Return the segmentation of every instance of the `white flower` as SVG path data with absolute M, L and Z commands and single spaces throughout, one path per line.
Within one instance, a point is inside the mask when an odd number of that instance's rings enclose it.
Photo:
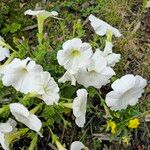
M 74 73 L 70 71 L 66 71 L 64 75 L 58 80 L 58 82 L 63 83 L 65 83 L 67 81 L 71 81 L 71 85 L 74 85 L 75 87 L 76 83 L 76 73 Z
M 119 54 L 114 53 L 112 52 L 113 44 L 111 42 L 107 41 L 106 40 L 106 44 L 104 50 L 105 51 L 101 51 L 101 54 L 105 57 L 107 62 L 107 66 L 109 66 L 114 67 L 116 63 L 118 63 L 120 60 L 121 55 Z
M 37 116 L 29 112 L 28 109 L 21 104 L 19 103 L 13 103 L 9 105 L 11 113 L 13 114 L 16 119 L 17 120 L 22 123 L 26 125 L 26 126 L 32 130 L 37 132 L 40 136 L 41 135 L 40 130 L 42 126 L 42 123 Z
M 0 61 L 3 61 L 7 56 L 8 58 L 10 54 L 9 49 L 4 47 L 0 46 Z
M 62 66 L 64 66 L 65 69 L 70 70 L 73 72 L 75 72 L 80 68 L 85 68 L 89 61 L 93 53 L 92 54 L 92 49 L 90 45 L 91 44 L 86 43 L 82 43 L 81 39 L 77 38 L 74 38 L 74 39 L 66 41 L 63 45 L 63 50 L 59 50 L 57 54 L 58 63 Z
M 32 61 L 28 58 L 22 60 L 15 58 L 11 63 L 5 66 L 3 70 L 3 74 L 2 81 L 5 86 L 9 86 L 11 85 L 18 91 L 25 93 L 32 92 L 34 88 L 34 81 L 36 77 L 35 76 L 39 74 L 43 70 L 41 66 L 36 64 L 35 61 Z
M 1 145 L 4 150 L 9 150 L 9 144 L 10 144 L 7 139 L 7 135 L 8 137 L 10 133 L 11 134 L 14 130 L 16 125 L 17 124 L 15 120 L 9 118 L 9 120 L 5 123 L 0 123 L 0 141 Z
M 88 94 L 86 90 L 84 89 L 80 89 L 78 90 L 77 91 L 77 97 L 74 99 L 72 109 L 73 107 L 73 113 L 75 117 L 76 117 L 75 122 L 79 127 L 83 127 L 85 123 L 86 108 L 87 102 L 87 96 Z
M 85 148 L 85 146 L 82 142 L 78 141 L 74 141 L 71 145 L 71 150 L 81 150 Z
M 107 84 L 108 82 L 109 84 L 109 80 L 114 74 L 115 76 L 115 73 L 112 68 L 108 67 L 107 68 L 107 63 L 105 58 L 102 56 L 100 51 L 98 49 L 94 54 L 89 65 L 88 64 L 87 70 L 79 70 L 77 77 L 77 81 L 78 83 L 84 85 L 87 89 L 87 87 L 92 86 L 98 89 L 102 87 L 102 86 Z
M 54 11 L 49 12 L 45 10 L 36 10 L 38 11 L 34 10 L 28 9 L 30 10 L 25 11 L 24 14 L 26 15 L 39 16 L 44 17 L 44 20 L 49 17 L 53 17 L 58 16 L 58 12 Z
M 91 25 L 94 29 L 96 33 L 97 34 L 101 36 L 103 36 L 107 34 L 107 32 L 111 31 L 113 35 L 117 36 L 115 37 L 120 37 L 121 35 L 120 31 L 117 29 L 113 27 L 107 23 L 102 20 L 98 19 L 98 18 L 91 14 L 89 17 L 90 23 L 91 21 Z
M 59 99 L 59 88 L 57 84 L 51 76 L 49 72 L 42 72 L 42 74 L 41 72 L 37 78 L 36 84 L 35 87 L 35 92 L 37 92 L 38 93 L 40 98 L 43 99 L 44 102 L 48 105 L 53 105 L 54 103 L 57 104 Z
M 112 87 L 113 91 L 109 92 L 106 96 L 106 104 L 113 110 L 117 110 L 126 109 L 128 105 L 130 105 L 132 106 L 136 104 L 144 91 L 144 89 L 143 89 L 146 85 L 147 84 L 146 80 L 142 78 L 143 77 L 137 75 L 135 76 L 131 74 L 129 74 L 124 76 L 119 79 L 116 80 L 112 85 Z

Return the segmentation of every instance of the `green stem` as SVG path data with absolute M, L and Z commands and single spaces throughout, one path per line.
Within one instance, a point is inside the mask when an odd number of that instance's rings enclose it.
M 43 105 L 43 103 L 41 103 L 39 104 L 31 110 L 29 111 L 33 114 L 35 114 Z
M 112 42 L 112 31 L 108 31 L 107 34 L 107 41 Z
M 72 107 L 73 103 L 60 103 L 61 106 L 72 109 Z
M 36 134 L 32 140 L 31 142 L 28 150 L 35 150 L 36 144 L 37 146 L 38 135 Z
M 72 99 L 62 97 L 60 97 L 60 99 L 70 101 L 72 102 L 74 100 Z
M 105 103 L 105 101 L 101 96 L 99 92 L 98 91 L 98 95 L 100 99 L 101 105 L 103 106 L 106 113 L 107 118 L 109 115 L 111 118 L 111 114 L 108 107 Z
M 19 137 L 25 135 L 28 131 L 30 129 L 26 128 L 23 128 L 25 129 L 22 129 L 18 131 L 11 133 L 7 135 L 7 139 L 8 143 L 10 143 L 15 140 L 19 138 L 21 138 Z
M 44 22 L 44 18 L 40 17 L 42 16 L 37 16 L 38 28 L 38 38 L 39 44 L 42 44 L 43 36 L 43 30 Z

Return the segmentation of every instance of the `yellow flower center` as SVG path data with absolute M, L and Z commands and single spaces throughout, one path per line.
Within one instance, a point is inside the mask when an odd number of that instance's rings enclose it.
M 137 128 L 138 127 L 140 123 L 138 118 L 133 118 L 135 119 L 131 119 L 129 122 L 128 127 L 134 129 L 132 128 Z
M 73 57 L 77 57 L 80 56 L 80 52 L 77 50 L 73 49 L 71 53 L 72 58 Z

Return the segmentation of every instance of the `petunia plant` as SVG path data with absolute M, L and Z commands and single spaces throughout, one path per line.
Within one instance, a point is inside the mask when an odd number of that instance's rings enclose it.
M 65 150 L 70 149 L 72 150 L 91 149 L 83 144 L 84 140 L 78 137 L 77 141 L 70 143 L 61 140 L 58 130 L 61 130 L 63 125 L 63 135 L 73 126 L 81 130 L 90 124 L 90 120 L 95 115 L 99 117 L 98 122 L 103 119 L 105 123 L 100 130 L 102 132 L 109 133 L 110 140 L 112 140 L 119 136 L 123 143 L 129 143 L 132 131 L 140 126 L 140 118 L 146 115 L 149 112 L 142 113 L 139 111 L 136 105 L 141 97 L 147 84 L 147 80 L 139 75 L 127 74 L 117 79 L 117 72 L 115 72 L 115 66 L 121 59 L 121 54 L 115 53 L 113 50 L 113 36 L 121 38 L 122 34 L 119 30 L 91 14 L 88 18 L 89 22 L 97 35 L 101 38 L 101 36 L 105 36 L 105 44 L 102 50 L 97 42 L 97 48 L 93 47 L 92 43 L 75 36 L 74 33 L 72 38 L 66 39 L 60 44 L 62 48 L 59 47 L 59 50 L 54 49 L 50 46 L 48 39 L 44 38 L 44 21 L 50 17 L 60 20 L 56 11 L 51 11 L 41 10 L 33 11 L 29 9 L 23 14 L 28 15 L 36 16 L 38 24 L 38 42 L 34 48 L 27 43 L 25 39 L 20 43 L 13 41 L 17 45 L 14 49 L 3 40 L 2 36 L 0 39 L 0 61 L 2 61 L 0 69 L 1 90 L 8 90 L 7 98 L 8 102 L 0 108 L 0 117 L 4 120 L 8 119 L 8 122 L 0 122 L 0 139 L 1 147 L 6 150 L 11 149 L 17 138 L 18 142 L 21 136 L 32 139 L 28 149 L 34 149 L 38 143 L 38 139 L 42 140 L 48 133 L 48 143 L 50 143 L 59 150 Z M 112 89 L 103 93 L 101 89 L 106 86 Z M 95 107 L 93 102 L 97 97 L 98 101 L 98 105 Z M 89 119 L 87 116 L 89 115 L 93 116 Z M 13 50 L 12 54 L 9 50 Z M 51 47 L 51 52 L 48 48 Z M 21 53 L 22 48 L 24 53 Z M 95 113 L 91 110 L 94 109 Z

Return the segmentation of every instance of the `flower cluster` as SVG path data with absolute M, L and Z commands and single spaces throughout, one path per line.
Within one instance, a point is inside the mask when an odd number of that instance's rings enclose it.
M 100 50 L 98 46 L 94 51 L 90 43 L 84 42 L 78 38 L 74 38 L 67 41 L 62 44 L 62 49 L 58 51 L 57 56 L 58 63 L 66 69 L 66 71 L 62 77 L 57 82 L 64 83 L 71 80 L 71 85 L 76 85 L 77 83 L 87 88 L 91 86 L 97 89 L 99 89 L 109 83 L 112 76 L 116 74 L 113 69 L 114 65 L 120 61 L 121 55 L 113 52 L 112 36 L 118 37 L 122 36 L 121 35 L 120 31 L 107 23 L 99 19 L 92 15 L 90 15 L 89 20 L 94 30 L 98 35 L 102 36 L 106 35 L 107 37 L 105 44 L 104 50 Z M 32 97 L 35 97 L 44 101 L 46 105 L 59 105 L 65 107 L 71 108 L 75 117 L 75 121 L 76 125 L 80 127 L 84 127 L 86 120 L 86 113 L 88 93 L 86 89 L 81 88 L 76 91 L 77 95 L 73 100 L 69 103 L 60 102 L 61 98 L 59 92 L 60 90 L 57 83 L 54 79 L 49 72 L 43 70 L 43 67 L 30 58 L 28 57 L 24 59 L 15 58 L 8 63 L 1 66 L 0 74 L 2 82 L 6 87 L 11 86 L 17 91 L 21 92 L 27 95 L 32 95 Z M 107 105 L 110 109 L 115 111 L 119 110 L 126 109 L 128 105 L 132 106 L 136 104 L 144 91 L 144 88 L 147 84 L 145 79 L 138 75 L 128 74 L 113 82 L 111 86 L 113 90 L 106 95 L 105 101 Z M 19 103 L 11 103 L 9 106 L 11 114 L 15 117 L 15 119 L 37 133 L 42 137 L 42 133 L 41 131 L 42 125 L 42 121 L 34 114 L 35 112 L 30 111 L 23 105 Z M 28 10 L 24 13 L 30 15 L 37 16 L 38 24 L 38 38 L 39 44 L 42 44 L 43 38 L 43 26 L 44 20 L 50 17 L 61 19 L 56 17 L 58 13 L 54 11 L 50 12 L 43 10 L 36 11 Z M 5 123 L 0 123 L 0 142 L 4 150 L 5 149 L 9 149 L 9 144 L 8 137 L 15 129 L 17 122 L 11 119 L 10 119 Z M 7 57 L 9 57 L 9 51 L 7 45 L 4 40 L 0 37 L 0 61 L 4 60 Z M 74 141 L 71 146 L 71 150 L 76 150 L 87 149 L 80 141 Z M 112 120 L 108 121 L 108 125 L 114 135 L 116 131 L 116 124 Z M 130 120 L 128 127 L 131 128 L 136 128 L 139 124 L 138 120 Z M 57 146 L 59 150 L 65 149 L 53 134 L 53 141 Z M 19 134 L 26 133 L 26 129 L 25 131 L 24 131 Z

